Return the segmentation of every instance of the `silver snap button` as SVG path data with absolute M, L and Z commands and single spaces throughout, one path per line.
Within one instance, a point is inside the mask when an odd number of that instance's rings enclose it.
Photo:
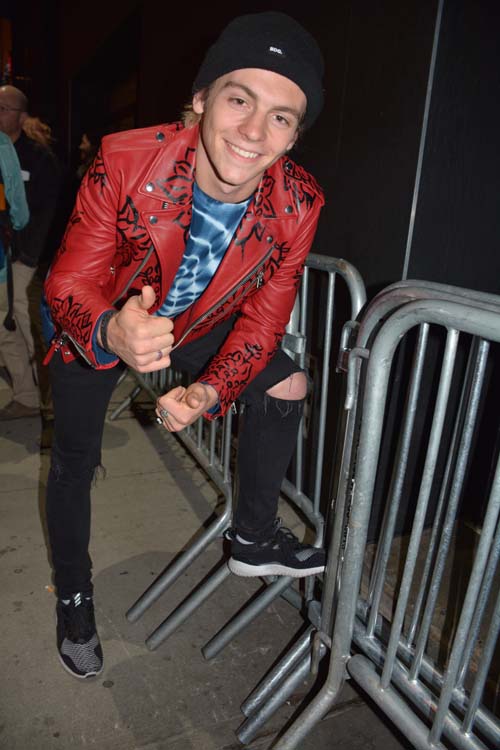
M 269 243 L 271 243 L 273 241 L 273 237 L 269 235 L 266 237 L 266 241 Z
M 165 136 L 164 133 L 163 133 L 159 131 L 159 132 L 156 133 L 156 140 L 160 142 L 164 140 Z
M 154 183 L 152 182 L 148 182 L 145 187 L 146 191 L 149 192 L 153 192 L 154 190 Z
M 288 214 L 292 213 L 293 209 L 291 205 L 288 205 L 287 207 L 286 205 L 285 212 Z
M 156 224 L 158 221 L 158 217 L 153 215 L 149 217 L 149 222 L 152 224 Z

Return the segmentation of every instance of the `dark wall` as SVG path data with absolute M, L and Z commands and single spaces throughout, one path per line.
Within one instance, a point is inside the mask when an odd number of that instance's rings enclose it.
M 33 113 L 49 120 L 58 139 L 58 147 L 69 157 L 79 142 L 81 126 L 91 117 L 111 129 L 132 123 L 138 127 L 177 118 L 190 93 L 191 83 L 206 48 L 235 13 L 272 9 L 288 11 L 312 31 L 324 50 L 326 106 L 320 119 L 298 144 L 294 156 L 313 172 L 326 191 L 327 202 L 318 229 L 314 250 L 351 261 L 363 275 L 370 295 L 403 274 L 438 0 L 335 0 L 307 5 L 296 0 L 259 2 L 200 4 L 187 18 L 184 7 L 153 0 L 125 0 L 103 3 L 99 0 L 64 2 L 26 0 L 5 5 L 13 20 L 16 83 L 30 95 Z M 499 254 L 497 248 L 500 221 L 497 206 L 500 109 L 499 78 L 500 5 L 494 0 L 445 0 L 426 146 L 407 275 L 494 291 L 498 289 Z
M 328 30 L 330 45 L 336 52 L 336 59 L 329 64 L 329 84 L 332 96 L 329 109 L 314 136 L 317 145 L 305 158 L 325 187 L 328 201 L 324 217 L 320 225 L 316 243 L 320 252 L 346 258 L 360 270 L 371 292 L 400 277 L 402 266 L 402 255 L 408 227 L 436 8 L 436 2 L 396 2 L 384 0 L 377 3 L 351 2 L 337 8 L 339 19 Z
M 408 275 L 412 278 L 423 278 L 500 294 L 500 215 L 499 206 L 500 184 L 500 4 L 492 0 L 448 0 L 444 8 L 420 194 Z
M 11 21 L 12 28 L 13 84 L 25 92 L 29 99 L 31 112 L 49 122 L 55 132 L 59 132 L 60 93 L 57 81 L 57 71 L 60 63 L 59 46 L 55 40 L 59 37 L 59 22 L 58 3 L 54 0 L 39 2 L 28 0 L 21 2 L 12 1 L 0 4 L 0 14 Z

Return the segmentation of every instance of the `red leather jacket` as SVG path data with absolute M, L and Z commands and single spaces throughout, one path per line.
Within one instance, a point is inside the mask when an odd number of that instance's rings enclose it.
M 51 350 L 60 348 L 65 359 L 74 359 L 75 350 L 97 369 L 115 365 L 98 365 L 92 347 L 93 332 L 100 315 L 111 308 L 120 308 L 130 295 L 139 293 L 143 285 L 151 285 L 157 293 L 153 313 L 165 300 L 182 258 L 190 226 L 192 195 L 199 127 L 186 129 L 180 123 L 119 133 L 104 137 L 101 150 L 85 177 L 61 246 L 46 281 L 45 292 L 58 333 Z M 175 347 L 199 337 L 237 311 L 238 317 L 231 333 L 200 379 L 214 386 L 219 394 L 220 414 L 224 414 L 246 385 L 263 369 L 279 345 L 288 321 L 305 261 L 312 243 L 324 197 L 313 177 L 284 156 L 266 172 L 211 283 L 198 300 L 174 320 Z

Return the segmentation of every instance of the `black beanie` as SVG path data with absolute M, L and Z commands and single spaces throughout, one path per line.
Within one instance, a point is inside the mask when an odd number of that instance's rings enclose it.
M 322 82 L 324 67 L 322 54 L 314 38 L 296 21 L 285 13 L 272 11 L 240 16 L 231 21 L 207 52 L 193 85 L 193 93 L 208 86 L 219 77 L 235 70 L 246 68 L 257 68 L 272 71 L 287 77 L 299 86 L 307 98 L 307 107 L 303 124 L 304 129 L 308 127 L 315 121 L 323 106 L 323 93 Z

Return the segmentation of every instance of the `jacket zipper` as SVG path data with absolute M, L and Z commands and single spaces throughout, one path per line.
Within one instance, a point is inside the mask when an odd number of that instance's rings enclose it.
M 173 350 L 180 346 L 185 339 L 197 325 L 210 315 L 213 310 L 222 305 L 230 298 L 232 294 L 236 291 L 251 278 L 259 266 L 264 264 L 273 252 L 274 247 L 271 247 L 264 257 L 264 258 L 260 260 L 258 265 L 253 268 L 247 275 L 220 300 L 210 308 L 192 324 L 184 333 L 177 343 L 171 348 Z M 261 268 L 257 274 L 255 281 L 256 288 L 261 288 L 263 282 L 264 272 Z M 233 301 L 235 302 L 239 301 L 244 294 Z M 252 284 L 247 291 L 253 287 Z
M 120 293 L 111 303 L 113 306 L 123 297 L 137 277 L 144 267 L 152 253 L 155 248 L 152 242 L 150 248 L 137 270 L 123 289 Z

